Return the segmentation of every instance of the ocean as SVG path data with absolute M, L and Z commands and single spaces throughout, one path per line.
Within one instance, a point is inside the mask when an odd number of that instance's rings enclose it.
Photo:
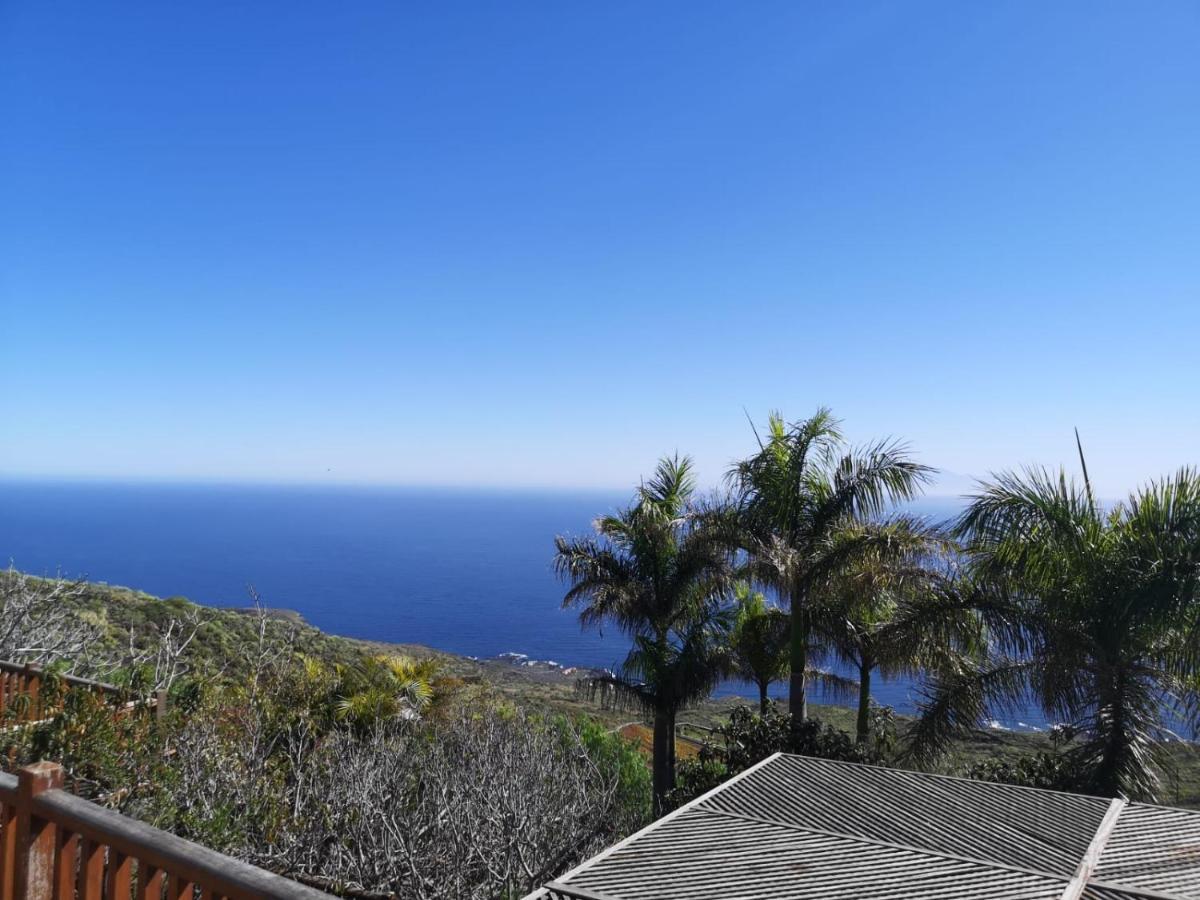
M 268 606 L 294 609 L 321 630 L 351 637 L 423 645 L 483 659 L 509 653 L 568 666 L 617 667 L 629 645 L 616 631 L 581 630 L 576 613 L 560 607 L 564 589 L 552 570 L 554 535 L 587 533 L 595 516 L 614 510 L 628 499 L 628 494 L 396 488 L 237 486 L 0 481 L 0 559 L 30 573 L 79 577 L 214 606 L 246 606 L 251 585 Z M 903 679 L 876 684 L 876 700 L 904 712 L 913 711 L 917 694 L 913 683 Z M 915 509 L 938 519 L 956 511 L 952 502 L 930 500 Z M 1028 711 L 1012 727 L 1044 725 L 1036 712 Z M 728 684 L 718 693 L 752 695 L 747 685 Z

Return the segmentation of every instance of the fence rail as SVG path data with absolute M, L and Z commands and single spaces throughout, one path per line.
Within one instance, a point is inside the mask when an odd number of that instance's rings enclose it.
M 45 762 L 22 768 L 16 776 L 0 773 L 0 900 L 194 900 L 242 900 L 294 898 L 298 900 L 330 900 L 330 895 L 223 855 L 202 846 L 91 803 L 63 790 L 63 771 L 60 765 Z
M 50 692 L 46 691 L 48 679 L 60 680 L 68 690 L 81 690 L 91 693 L 117 705 L 119 712 L 128 711 L 139 705 L 139 701 L 125 701 L 126 693 L 118 686 L 73 675 L 48 673 L 36 664 L 0 661 L 0 709 L 9 712 L 8 727 L 21 727 L 50 718 L 61 710 L 66 691 Z M 159 691 L 143 704 L 153 707 L 158 717 L 165 715 L 167 704 L 166 691 Z

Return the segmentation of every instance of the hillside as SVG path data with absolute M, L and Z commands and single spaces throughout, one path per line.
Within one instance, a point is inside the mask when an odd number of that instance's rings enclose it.
M 235 678 L 249 670 L 258 647 L 261 627 L 271 641 L 289 640 L 296 652 L 330 663 L 350 663 L 366 654 L 385 653 L 437 658 L 445 675 L 461 680 L 465 687 L 527 707 L 591 716 L 614 728 L 636 718 L 632 713 L 603 710 L 576 695 L 574 676 L 557 669 L 521 666 L 504 660 L 476 660 L 420 645 L 364 641 L 327 634 L 305 622 L 297 612 L 279 610 L 227 609 L 202 606 L 181 597 L 162 598 L 123 587 L 87 582 L 70 601 L 79 615 L 98 627 L 110 652 L 128 651 L 131 632 L 135 648 L 150 648 L 172 621 L 200 624 L 183 657 L 192 674 L 215 678 Z M 1014 761 L 1028 754 L 1051 749 L 1046 735 L 985 730 L 965 741 L 941 766 L 947 773 L 958 773 L 984 759 Z M 1177 743 L 1170 748 L 1172 764 L 1163 793 L 1164 801 L 1175 805 L 1200 807 L 1200 756 L 1195 745 Z M 730 710 L 747 700 L 731 697 L 709 700 L 683 713 L 684 734 L 701 741 L 707 729 L 727 719 Z M 813 706 L 813 715 L 839 729 L 853 730 L 852 711 L 839 706 Z
M 245 672 L 250 665 L 260 638 L 260 627 L 271 641 L 289 640 L 297 652 L 331 662 L 350 662 L 363 652 L 363 644 L 326 634 L 306 623 L 299 614 L 285 610 L 259 610 L 205 607 L 181 597 L 161 598 L 129 588 L 89 582 L 79 585 L 79 590 L 61 598 L 83 619 L 96 627 L 100 634 L 100 655 L 114 656 L 153 649 L 174 621 L 188 635 L 195 629 L 195 635 L 183 655 L 191 672 L 198 675 L 235 677 Z

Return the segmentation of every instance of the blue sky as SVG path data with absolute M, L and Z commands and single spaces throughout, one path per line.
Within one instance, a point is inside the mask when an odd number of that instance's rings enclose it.
M 549 3 L 48 3 L 14 0 L 0 8 L 0 475 L 610 487 L 631 484 L 663 451 L 689 451 L 710 480 L 751 446 L 746 418 L 777 408 L 792 418 L 831 404 L 856 440 L 891 434 L 909 440 L 924 461 L 951 471 L 939 490 L 957 492 L 964 476 L 1026 463 L 1072 462 L 1074 426 L 1080 427 L 1099 488 L 1108 495 L 1200 458 L 1200 8 L 1193 3 Z

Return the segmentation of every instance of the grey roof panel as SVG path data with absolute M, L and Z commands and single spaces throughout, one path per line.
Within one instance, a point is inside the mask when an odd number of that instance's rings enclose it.
M 1200 812 L 1134 803 L 1129 803 L 1119 818 L 1094 871 L 1094 878 L 1099 881 L 1190 898 L 1200 898 Z
M 582 870 L 568 880 L 567 890 L 582 889 L 592 896 L 620 897 L 624 900 L 695 900 L 699 898 L 770 897 L 780 900 L 847 900 L 869 896 L 889 900 L 1000 898 L 1015 900 L 1058 900 L 1067 880 L 860 840 L 722 814 L 697 806 L 605 858 L 602 864 Z
M 1079 900 L 1145 900 L 1157 897 L 1162 895 L 1149 895 L 1131 890 L 1101 884 L 1089 883 L 1085 888 Z
M 1108 807 L 1108 800 L 859 765 L 837 763 L 794 756 L 781 758 L 705 801 L 703 805 L 866 838 L 1072 877 Z

